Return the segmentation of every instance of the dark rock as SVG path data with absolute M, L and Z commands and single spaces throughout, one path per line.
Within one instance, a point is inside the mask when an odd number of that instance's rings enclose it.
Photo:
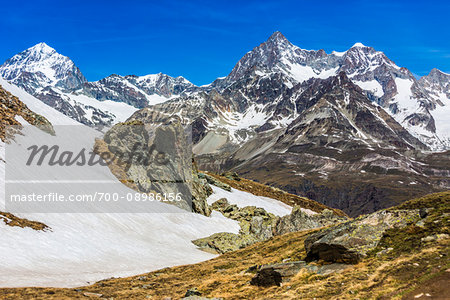
M 201 296 L 202 294 L 196 287 L 194 288 L 188 289 L 186 293 L 185 292 L 185 297 L 197 296 Z
M 256 276 L 251 279 L 250 284 L 258 286 L 266 287 L 273 286 L 280 286 L 282 281 L 282 277 L 280 273 L 269 267 L 270 268 L 265 268 L 260 270 L 256 275 Z
M 428 210 L 424 208 L 420 208 L 422 209 L 419 209 L 419 215 L 421 219 L 422 217 L 422 219 L 427 217 L 428 215 Z

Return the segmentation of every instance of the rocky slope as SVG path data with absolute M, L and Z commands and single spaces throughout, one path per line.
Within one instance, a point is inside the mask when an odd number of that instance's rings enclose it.
M 12 134 L 17 133 L 16 130 L 20 130 L 21 125 L 33 125 L 51 134 L 54 134 L 54 130 L 51 123 L 44 117 L 32 111 L 19 99 L 7 91 L 0 85 L 0 138 L 2 142 L 4 142 L 13 137 Z

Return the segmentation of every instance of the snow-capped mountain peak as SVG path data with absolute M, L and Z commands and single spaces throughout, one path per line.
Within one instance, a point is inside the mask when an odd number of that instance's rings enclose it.
M 46 54 L 50 54 L 50 55 L 56 52 L 56 50 L 48 45 L 44 42 L 41 42 L 29 48 L 30 52 Z
M 292 84 L 302 82 L 312 77 L 318 77 L 325 78 L 334 75 L 334 71 L 330 72 L 329 68 L 325 70 L 321 70 L 310 63 L 324 58 L 328 55 L 322 50 L 305 50 L 298 47 L 289 42 L 283 34 L 277 31 L 270 36 L 268 40 L 258 46 L 243 56 L 223 82 L 226 86 L 249 74 L 254 74 L 258 75 L 274 73 L 282 73 L 292 80 Z
M 20 86 L 29 92 L 33 92 L 37 88 L 43 88 L 47 86 L 57 86 L 64 89 L 73 89 L 78 87 L 87 81 L 80 71 L 68 57 L 60 54 L 54 49 L 43 42 L 41 42 L 14 56 L 6 61 L 0 68 L 0 76 Z

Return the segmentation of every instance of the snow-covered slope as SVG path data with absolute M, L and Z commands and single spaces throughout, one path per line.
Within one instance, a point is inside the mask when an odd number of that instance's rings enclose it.
M 0 281 L 2 287 L 27 286 L 76 286 L 111 277 L 134 275 L 170 266 L 193 263 L 211 258 L 215 256 L 196 249 L 191 240 L 207 236 L 216 232 L 238 232 L 239 226 L 234 222 L 216 213 L 209 217 L 191 213 L 174 211 L 176 207 L 170 206 L 166 213 L 134 214 L 104 214 L 100 213 L 84 214 L 73 213 L 61 214 L 52 213 L 46 214 L 20 214 L 20 217 L 41 221 L 51 227 L 53 231 L 39 232 L 29 228 L 11 227 L 0 222 L 0 248 L 1 270 Z
M 12 227 L 0 222 L 0 280 L 1 286 L 9 287 L 20 286 L 75 286 L 113 276 L 126 276 L 175 265 L 193 263 L 211 258 L 215 256 L 199 250 L 191 243 L 191 240 L 207 236 L 216 232 L 238 232 L 239 228 L 237 223 L 215 213 L 210 217 L 184 211 L 175 206 L 159 202 L 150 202 L 146 207 L 147 213 L 127 213 L 130 204 L 123 201 L 113 204 L 116 210 L 124 213 L 103 213 L 98 203 L 84 203 L 68 206 L 73 212 L 58 213 L 52 210 L 47 213 L 25 212 L 14 212 L 15 216 L 45 223 L 52 229 L 48 231 L 38 231 L 28 228 Z M 23 194 L 47 194 L 51 192 L 62 194 L 77 194 L 88 192 L 90 186 L 96 188 L 100 185 L 96 181 L 107 182 L 108 192 L 122 194 L 135 193 L 117 180 L 107 167 L 98 165 L 94 167 L 79 167 L 23 169 L 18 168 L 6 170 L 9 178 L 24 178 L 45 179 L 43 183 L 33 184 L 25 182 L 15 186 L 14 193 Z M 72 137 L 67 137 L 65 130 L 72 127 L 61 127 L 55 126 L 56 136 L 51 136 L 29 125 L 22 130 L 23 135 L 17 136 L 14 144 L 25 144 L 28 139 L 39 141 L 45 139 L 51 144 L 62 145 L 61 139 L 67 142 L 67 147 L 76 147 Z M 1 180 L 0 211 L 7 210 L 4 183 L 5 162 L 1 160 L 0 164 Z M 98 132 L 79 124 L 84 130 L 83 139 L 93 140 Z M 49 108 L 49 119 L 65 124 L 63 118 Z M 78 184 L 72 181 L 68 183 L 59 181 L 64 178 L 85 179 L 86 183 Z M 6 163 L 11 163 L 16 157 L 16 152 L 7 154 Z M 26 101 L 32 105 L 35 100 L 31 98 Z M 1 157 L 5 158 L 3 143 Z M 45 116 L 45 111 L 41 108 L 40 112 Z M 79 127 L 75 132 L 81 133 Z M 32 206 L 27 203 L 24 208 Z
M 31 212 L 13 213 L 19 217 L 44 223 L 52 229 L 48 231 L 36 231 L 30 228 L 11 227 L 0 221 L 0 285 L 4 287 L 27 286 L 75 286 L 114 276 L 124 276 L 137 274 L 169 266 L 192 263 L 211 258 L 215 256 L 199 250 L 190 241 L 218 232 L 238 232 L 239 224 L 216 213 L 209 217 L 184 211 L 175 206 L 153 201 L 148 209 L 151 213 L 126 213 L 126 206 L 123 213 L 103 213 L 96 205 L 74 206 L 73 212 L 59 213 L 54 212 L 42 213 Z M 48 106 L 18 87 L 0 79 L 2 87 L 19 98 L 33 111 L 44 116 L 54 125 L 56 136 L 52 137 L 32 126 L 26 126 L 13 143 L 22 144 L 29 138 L 39 141 L 44 139 L 61 146 L 61 138 L 71 144 L 76 144 L 75 136 L 68 136 L 65 131 L 73 127 L 76 133 L 84 132 L 83 137 L 93 142 L 98 132 L 77 122 Z M 35 185 L 27 183 L 21 184 L 13 191 L 21 194 L 58 192 L 80 194 L 80 185 L 73 183 L 58 183 L 62 177 L 96 179 L 110 183 L 108 191 L 112 193 L 136 193 L 122 184 L 113 176 L 108 168 L 99 165 L 95 168 L 82 169 L 60 168 L 57 173 L 53 168 L 40 168 L 35 170 L 34 179 L 42 178 L 49 182 L 56 182 L 50 189 L 48 184 Z M 5 144 L 0 142 L 0 211 L 5 211 L 5 165 L 15 159 L 15 153 L 5 156 Z M 33 177 L 28 169 L 7 169 L 8 176 Z M 82 190 L 87 191 L 87 184 L 83 184 Z M 27 125 L 24 119 L 20 118 L 22 125 Z

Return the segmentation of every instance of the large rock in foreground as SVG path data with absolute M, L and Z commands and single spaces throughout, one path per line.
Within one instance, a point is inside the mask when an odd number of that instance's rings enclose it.
M 308 237 L 305 241 L 305 247 L 307 254 L 307 260 L 322 260 L 330 262 L 356 263 L 362 258 L 371 250 L 377 246 L 385 231 L 392 228 L 402 228 L 408 225 L 416 222 L 420 219 L 419 210 L 395 210 L 391 211 L 383 210 L 332 227 L 327 229 L 322 230 Z
M 181 195 L 182 201 L 166 201 L 166 203 L 173 204 L 183 209 L 209 216 L 211 212 L 206 200 L 208 196 L 213 193 L 206 179 L 198 177 L 198 169 L 192 157 L 189 134 L 184 129 L 180 123 L 176 121 L 157 126 L 148 126 L 138 120 L 117 124 L 108 130 L 103 139 L 96 141 L 96 147 L 100 153 L 106 152 L 119 159 L 109 161 L 108 166 L 116 177 L 122 182 L 131 188 L 141 193 L 157 195 Z

